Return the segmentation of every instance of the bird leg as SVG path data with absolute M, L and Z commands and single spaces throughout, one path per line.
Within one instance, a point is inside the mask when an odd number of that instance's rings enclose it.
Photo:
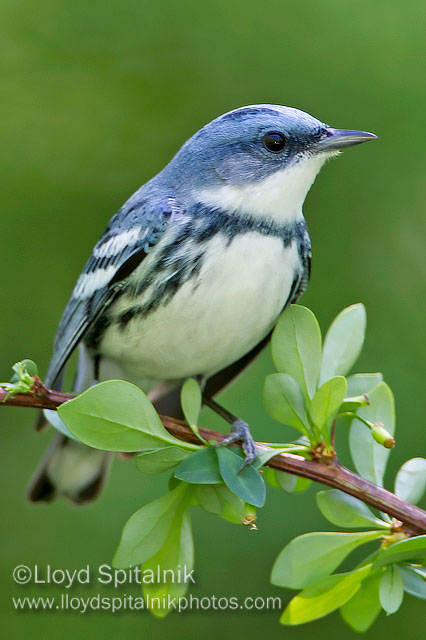
M 243 451 L 245 455 L 245 459 L 239 471 L 239 472 L 254 461 L 257 455 L 257 449 L 248 424 L 227 410 L 210 397 L 203 396 L 203 403 L 211 409 L 231 425 L 231 430 L 228 436 L 224 439 L 217 443 L 217 446 L 224 446 L 232 444 L 238 441 L 241 441 Z

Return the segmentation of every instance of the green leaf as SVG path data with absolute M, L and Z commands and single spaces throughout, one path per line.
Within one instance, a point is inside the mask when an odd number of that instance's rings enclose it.
M 288 493 L 299 493 L 307 490 L 311 484 L 311 480 L 302 477 L 298 477 L 294 475 L 271 468 L 265 467 L 263 474 L 264 480 L 274 487 L 285 491 Z
M 255 506 L 260 507 L 264 505 L 266 494 L 266 490 L 264 481 L 260 473 L 249 465 L 240 470 L 242 462 L 242 458 L 226 447 L 217 447 L 216 450 L 218 458 L 221 476 L 228 488 L 246 502 Z
M 345 397 L 346 391 L 346 379 L 340 375 L 327 380 L 317 391 L 311 402 L 310 409 L 310 414 L 314 423 L 323 434 L 327 441 L 329 441 L 329 436 L 332 424 Z
M 350 431 L 350 450 L 356 468 L 360 475 L 379 486 L 383 486 L 383 477 L 390 450 L 383 447 L 374 440 L 368 427 L 357 420 L 353 420 Z M 395 428 L 395 411 L 393 394 L 390 388 L 384 381 L 372 388 L 369 394 L 370 405 L 359 409 L 357 414 L 372 423 L 382 422 L 389 433 L 393 436 Z
M 381 611 L 381 606 L 379 596 L 379 590 L 383 569 L 378 570 L 370 573 L 363 581 L 359 589 L 352 598 L 348 601 L 340 608 L 340 612 L 343 619 L 353 630 L 360 633 L 369 629 Z
M 1 387 L 8 392 L 3 401 L 4 402 L 14 395 L 22 393 L 23 394 L 27 394 L 31 392 L 34 382 L 34 376 L 38 375 L 38 369 L 36 364 L 31 360 L 25 359 L 25 360 L 15 363 L 12 368 L 14 372 L 10 382 L 0 382 L 0 387 Z
M 380 602 L 383 608 L 388 614 L 392 614 L 396 612 L 402 604 L 404 591 L 402 576 L 398 568 L 395 564 L 390 564 L 387 568 L 381 579 L 379 594 Z
M 378 372 L 374 373 L 366 373 L 354 374 L 348 377 L 347 378 L 347 392 L 348 396 L 356 396 L 364 394 L 369 392 L 372 388 L 376 386 L 383 381 L 383 375 Z
M 187 484 L 181 483 L 172 491 L 136 511 L 129 519 L 123 529 L 121 540 L 113 560 L 113 567 L 118 568 L 126 568 L 140 564 L 150 558 L 159 551 L 165 542 L 175 522 L 175 517 L 179 518 L 186 508 L 191 495 L 190 488 Z
M 311 621 L 322 617 L 330 613 L 343 605 L 354 596 L 363 580 L 368 574 L 372 565 L 366 565 L 352 572 L 333 575 L 326 578 L 308 587 L 291 600 L 280 618 L 280 623 L 288 625 L 296 625 Z
M 298 477 L 294 475 L 276 470 L 270 469 L 275 472 L 275 479 L 269 478 L 268 481 L 272 485 L 285 491 L 288 493 L 299 493 L 304 491 L 308 489 L 311 484 L 311 480 L 302 477 Z M 264 474 L 265 480 L 266 478 Z
M 327 380 L 337 375 L 346 375 L 350 370 L 360 354 L 364 340 L 366 325 L 366 313 L 364 305 L 359 303 L 350 306 L 344 309 L 335 319 L 332 323 L 328 331 L 324 341 L 319 383 L 321 385 Z
M 145 394 L 136 386 L 130 383 L 118 380 L 110 380 L 95 385 L 73 399 L 65 403 L 58 408 L 59 415 L 74 436 L 86 444 L 95 448 L 111 451 L 133 452 L 148 449 L 157 448 L 163 443 L 174 445 L 187 450 L 198 450 L 197 446 L 179 440 L 171 435 L 163 426 L 157 413 Z
M 16 363 L 13 367 L 14 374 L 10 380 L 12 383 L 17 382 L 22 378 L 33 377 L 39 375 L 37 366 L 35 362 L 29 359 L 25 359 Z
M 409 594 L 424 600 L 426 600 L 426 576 L 421 572 L 412 567 L 399 566 L 400 571 L 403 579 L 404 589 Z
M 353 528 L 377 526 L 385 528 L 389 528 L 391 525 L 376 517 L 366 504 L 360 500 L 336 489 L 320 491 L 316 494 L 317 505 L 321 512 L 329 521 L 338 526 Z
M 298 479 L 297 476 L 284 472 L 282 472 L 275 470 L 275 474 L 278 487 L 282 489 L 288 493 L 292 493 L 295 491 Z
M 347 397 L 346 396 L 339 409 L 339 414 L 346 412 L 355 412 L 363 406 L 369 405 L 367 399 L 365 395 Z
M 415 504 L 420 501 L 425 491 L 426 485 L 426 458 L 416 457 L 405 462 L 401 467 L 397 474 L 395 484 L 395 494 L 413 504 Z
M 294 451 L 290 444 L 288 447 L 276 448 L 263 448 L 257 447 L 258 453 L 256 458 L 251 464 L 255 469 L 259 469 L 263 466 L 272 458 L 278 455 L 283 452 Z
M 275 469 L 269 467 L 265 467 L 263 471 L 263 477 L 265 481 L 266 482 L 270 485 L 276 488 L 280 489 L 282 488 L 278 482 L 277 477 L 277 473 Z
M 243 500 L 237 496 L 224 485 L 221 485 L 200 485 L 196 487 L 196 497 L 200 507 L 212 514 L 218 515 L 229 522 L 240 525 L 245 515 L 245 504 Z
M 190 452 L 172 446 L 166 447 L 146 451 L 137 456 L 135 460 L 137 468 L 144 473 L 149 474 L 157 474 L 173 468 L 180 464 L 180 462 L 190 455 Z
M 294 427 L 300 431 L 305 435 L 310 435 L 306 425 L 309 425 L 302 392 L 296 381 L 289 374 L 282 373 L 266 375 L 263 391 L 263 400 L 265 408 L 269 415 L 280 422 Z
M 369 531 L 367 532 L 348 533 L 332 532 L 316 532 L 305 534 L 294 539 L 280 552 L 273 566 L 271 577 L 272 584 L 284 587 L 296 589 L 303 588 L 325 577 L 335 570 L 351 551 L 363 544 L 381 537 L 384 532 Z
M 272 355 L 277 371 L 291 375 L 302 390 L 306 399 L 312 398 L 316 390 L 321 363 L 321 332 L 317 321 L 313 313 L 305 307 L 297 305 L 292 305 L 283 312 L 276 326 L 272 336 Z
M 206 447 L 186 458 L 175 471 L 174 476 L 179 479 L 189 483 L 206 484 L 219 484 L 223 482 L 219 467 L 215 449 L 212 447 Z
M 293 492 L 296 493 L 300 493 L 305 491 L 311 486 L 312 482 L 309 478 L 298 477 L 297 480 L 296 485 Z
M 199 435 L 198 422 L 202 404 L 202 394 L 200 386 L 195 379 L 190 378 L 185 381 L 182 387 L 180 396 L 182 411 L 187 422 L 193 432 L 201 441 L 205 442 L 205 440 Z
M 391 563 L 399 562 L 407 560 L 413 560 L 424 558 L 426 558 L 426 535 L 422 535 L 397 542 L 393 544 L 379 553 L 374 564 L 376 567 L 385 565 Z
M 217 515 L 221 514 L 223 507 L 222 502 L 216 490 L 216 486 L 206 485 L 200 485 L 195 487 L 196 493 L 196 498 L 199 506 L 209 513 Z M 225 487 L 228 491 L 227 487 Z
M 143 564 L 143 570 L 144 579 L 143 586 L 143 594 L 148 600 L 148 604 L 151 611 L 157 618 L 163 618 L 172 610 L 172 606 L 168 607 L 169 598 L 178 598 L 184 596 L 191 582 L 183 582 L 183 570 L 187 573 L 192 570 L 194 557 L 191 524 L 188 514 L 184 512 L 178 512 L 175 517 L 169 533 L 163 545 L 155 555 Z M 158 576 L 163 579 L 157 583 Z M 151 576 L 153 580 L 148 581 Z

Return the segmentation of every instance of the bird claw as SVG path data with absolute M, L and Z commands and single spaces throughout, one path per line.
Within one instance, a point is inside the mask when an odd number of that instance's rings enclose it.
M 243 451 L 245 455 L 245 458 L 238 472 L 239 473 L 247 466 L 253 462 L 257 456 L 257 449 L 249 428 L 249 425 L 245 422 L 239 419 L 238 419 L 233 422 L 230 434 L 223 440 L 217 443 L 218 446 L 227 446 L 241 440 Z

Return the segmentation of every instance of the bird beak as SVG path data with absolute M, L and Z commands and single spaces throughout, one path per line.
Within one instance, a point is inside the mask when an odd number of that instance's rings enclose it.
M 317 145 L 318 151 L 327 151 L 338 150 L 372 140 L 378 138 L 375 134 L 367 132 L 354 130 L 337 129 L 329 128 L 326 137 L 321 140 Z

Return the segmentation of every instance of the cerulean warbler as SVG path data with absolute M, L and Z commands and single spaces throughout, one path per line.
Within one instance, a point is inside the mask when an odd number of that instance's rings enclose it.
M 376 138 L 368 132 L 334 129 L 298 109 L 268 104 L 243 107 L 226 113 L 205 126 L 186 142 L 166 167 L 134 194 L 112 218 L 86 264 L 62 316 L 55 340 L 53 353 L 45 383 L 60 388 L 66 361 L 78 345 L 79 355 L 75 391 L 81 391 L 100 379 L 121 378 L 134 382 L 147 393 L 157 408 L 170 414 L 178 410 L 179 388 L 185 379 L 194 375 L 201 383 L 206 403 L 233 424 L 227 443 L 241 439 L 248 463 L 257 455 L 248 426 L 212 400 L 212 396 L 241 371 L 265 345 L 281 311 L 300 297 L 309 281 L 311 246 L 301 206 L 322 164 L 341 149 Z M 32 500 L 49 500 L 60 492 L 79 504 L 93 498 L 101 487 L 108 464 L 108 454 L 87 447 L 62 435 L 68 431 L 56 415 L 49 418 L 62 433 L 55 439 L 31 485 L 29 495 Z

